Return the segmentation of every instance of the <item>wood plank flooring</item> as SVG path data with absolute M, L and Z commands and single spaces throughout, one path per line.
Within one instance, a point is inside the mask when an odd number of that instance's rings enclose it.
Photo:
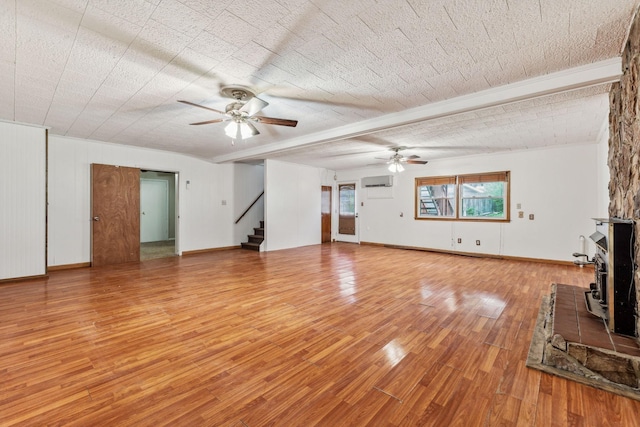
M 601 391 L 524 367 L 541 297 L 549 293 L 552 281 L 588 287 L 593 271 L 576 267 L 478 258 L 337 243 L 266 253 L 234 250 L 155 260 L 112 267 L 51 272 L 50 278 L 0 284 L 0 425 L 137 426 L 404 426 L 428 425 L 439 426 L 640 426 L 640 402 Z

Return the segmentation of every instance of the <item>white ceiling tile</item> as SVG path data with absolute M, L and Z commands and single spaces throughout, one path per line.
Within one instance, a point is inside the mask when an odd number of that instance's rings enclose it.
M 233 56 L 238 59 L 258 69 L 270 63 L 271 58 L 275 55 L 273 52 L 254 42 L 249 42 L 240 49 L 237 50 Z
M 18 32 L 17 39 L 16 62 L 18 66 L 33 67 L 41 67 L 45 64 L 52 74 L 59 75 L 65 65 L 70 50 L 74 42 L 76 31 L 68 31 L 58 26 L 53 26 L 40 21 L 35 21 L 31 18 L 25 17 L 18 15 L 18 27 L 25 27 Z
M 2 54 L 2 60 L 14 62 L 16 54 L 16 8 L 14 2 L 4 1 L 0 3 L 0 51 Z
M 199 53 L 207 56 L 219 62 L 224 60 L 232 56 L 237 51 L 237 47 L 204 30 L 189 44 L 189 48 Z
M 131 22 L 119 16 L 111 14 L 103 10 L 92 5 L 89 5 L 84 12 L 81 23 L 85 30 L 101 34 L 105 38 L 115 44 L 129 45 L 137 36 L 143 27 L 137 24 Z
M 205 30 L 239 49 L 252 40 L 258 37 L 261 32 L 259 28 L 225 10 L 216 18 L 215 18 Z
M 183 33 L 155 20 L 150 20 L 144 28 L 140 32 L 137 37 L 131 44 L 131 48 L 135 48 L 148 54 L 154 54 L 163 60 L 169 60 L 180 52 L 192 42 L 193 38 L 184 34 Z
M 298 47 L 305 43 L 305 40 L 293 33 L 283 26 L 276 22 L 274 25 L 263 30 L 256 38 L 252 40 L 255 43 L 276 54 L 282 55 L 294 50 Z
M 73 10 L 50 1 L 30 0 L 21 0 L 16 3 L 18 15 L 26 18 L 35 20 L 42 24 L 58 27 L 63 31 L 70 32 L 75 32 L 79 24 L 82 17 L 82 11 Z
M 351 18 L 361 13 L 371 7 L 370 1 L 366 0 L 352 0 L 348 1 L 338 0 L 312 0 L 313 3 L 335 22 L 341 25 L 346 25 L 346 21 L 351 20 Z
M 154 11 L 150 18 L 172 29 L 186 35 L 191 38 L 196 37 L 202 31 L 210 25 L 212 20 L 207 16 L 201 14 L 176 0 L 163 0 Z
M 100 9 L 112 15 L 119 17 L 139 26 L 145 25 L 153 13 L 157 6 L 157 2 L 138 0 L 133 1 L 129 0 L 90 0 L 89 5 Z
M 83 13 L 87 6 L 89 0 L 49 0 L 54 3 L 72 10 L 79 13 Z
M 218 0 L 214 1 L 208 0 L 178 0 L 183 4 L 188 7 L 212 19 L 217 17 L 235 0 Z M 159 4 L 160 0 L 157 0 Z
M 325 33 L 338 26 L 338 24 L 313 4 L 309 2 L 304 4 L 304 6 L 293 10 L 288 14 L 282 17 L 279 23 L 288 30 L 302 39 L 307 41 L 316 38 Z
M 271 64 L 261 67 L 254 73 L 253 77 L 256 83 L 263 82 L 267 85 L 278 85 L 284 82 L 293 78 L 293 75 L 283 70 L 278 67 Z
M 373 7 L 368 7 L 358 15 L 367 26 L 373 30 L 376 34 L 381 35 L 392 31 L 414 22 L 418 21 L 419 17 L 416 13 L 416 11 L 410 4 L 405 1 L 400 2 L 390 1 L 385 1 Z
M 289 15 L 290 11 L 285 7 L 274 1 L 268 2 L 260 0 L 236 0 L 228 4 L 227 11 L 258 28 L 262 30 L 269 28 L 278 22 L 283 17 Z
M 216 68 L 216 71 L 222 75 L 226 75 L 234 80 L 227 83 L 229 84 L 241 84 L 244 82 L 249 83 L 253 74 L 255 73 L 256 67 L 247 63 L 240 59 L 233 57 L 231 57 L 219 63 Z
M 74 73 L 76 76 L 81 75 L 86 79 L 92 82 L 101 82 L 107 77 L 109 73 L 116 65 L 127 49 L 127 45 L 115 42 L 89 30 L 81 28 L 68 58 L 63 76 L 68 73 Z

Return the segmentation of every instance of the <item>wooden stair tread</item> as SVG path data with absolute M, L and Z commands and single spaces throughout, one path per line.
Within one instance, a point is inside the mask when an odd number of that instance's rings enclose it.
M 249 241 L 241 243 L 242 248 L 256 251 L 260 251 L 261 244 L 264 240 L 264 221 L 260 221 L 260 227 L 253 227 L 254 233 L 247 236 Z

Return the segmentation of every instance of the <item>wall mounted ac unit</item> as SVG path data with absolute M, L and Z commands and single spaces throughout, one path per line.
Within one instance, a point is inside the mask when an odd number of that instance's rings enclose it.
M 385 175 L 383 176 L 365 177 L 361 179 L 361 185 L 363 188 L 378 187 L 391 187 L 393 184 L 393 175 Z

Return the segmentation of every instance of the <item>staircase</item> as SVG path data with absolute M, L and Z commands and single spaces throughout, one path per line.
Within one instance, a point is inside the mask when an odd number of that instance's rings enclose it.
M 260 227 L 254 229 L 254 235 L 248 235 L 248 242 L 242 242 L 241 245 L 243 249 L 247 249 L 256 251 L 260 251 L 260 246 L 264 239 L 264 221 L 260 221 Z

